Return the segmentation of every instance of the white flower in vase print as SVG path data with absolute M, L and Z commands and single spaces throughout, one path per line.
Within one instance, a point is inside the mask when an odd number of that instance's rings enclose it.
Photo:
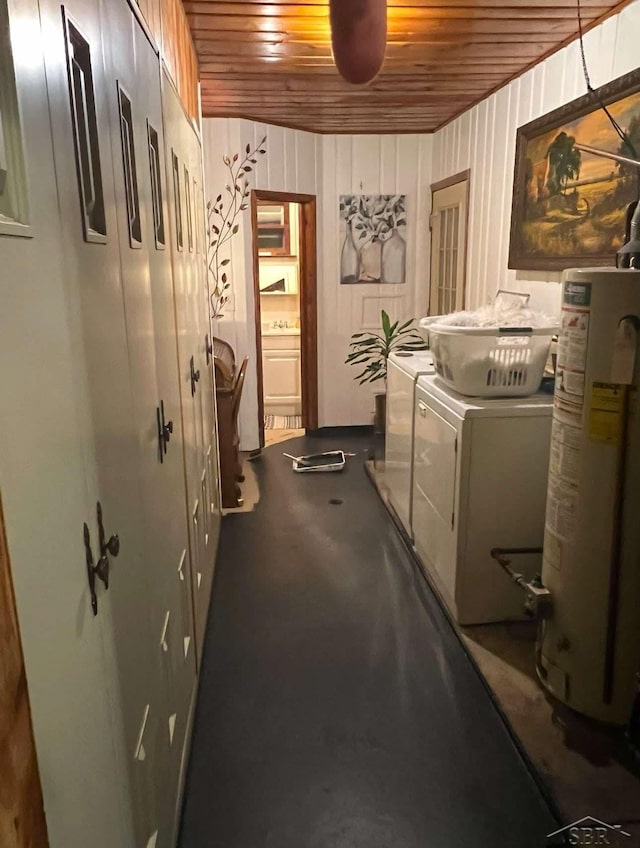
M 364 244 L 361 248 L 359 254 L 360 281 L 365 282 L 380 282 L 382 270 L 382 256 L 381 243 L 377 240 L 372 239 Z

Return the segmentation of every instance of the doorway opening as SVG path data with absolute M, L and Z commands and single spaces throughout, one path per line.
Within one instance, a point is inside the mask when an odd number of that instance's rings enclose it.
M 310 195 L 254 190 L 251 195 L 254 275 L 254 290 L 260 447 L 318 428 L 316 228 L 316 197 Z
M 467 170 L 432 185 L 432 211 L 430 220 L 431 238 L 431 276 L 429 310 L 429 315 L 442 315 L 463 309 L 465 304 L 466 284 L 466 249 L 468 217 L 470 172 Z

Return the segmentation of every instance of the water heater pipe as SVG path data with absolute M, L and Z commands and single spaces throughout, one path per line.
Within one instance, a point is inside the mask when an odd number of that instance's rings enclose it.
M 551 618 L 553 607 L 552 593 L 542 584 L 539 574 L 529 581 L 521 574 L 514 571 L 511 567 L 512 560 L 505 555 L 519 555 L 542 554 L 544 549 L 539 547 L 505 548 L 493 547 L 490 552 L 491 558 L 495 560 L 509 576 L 515 584 L 525 592 L 526 598 L 524 604 L 524 611 L 533 618 L 540 620 Z

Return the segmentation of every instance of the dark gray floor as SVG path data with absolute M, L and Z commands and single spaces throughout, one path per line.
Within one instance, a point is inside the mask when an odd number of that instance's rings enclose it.
M 255 512 L 225 517 L 206 643 L 183 820 L 181 848 L 499 848 L 541 848 L 556 824 L 464 651 L 419 575 L 363 469 L 367 437 L 303 438 L 269 448 L 256 463 L 262 497 Z M 342 474 L 294 474 L 281 450 L 296 454 L 340 447 L 358 452 Z

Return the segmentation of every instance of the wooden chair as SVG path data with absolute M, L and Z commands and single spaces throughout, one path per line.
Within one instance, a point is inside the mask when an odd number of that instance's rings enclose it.
M 242 504 L 241 490 L 238 482 L 243 480 L 239 448 L 238 417 L 249 357 L 245 357 L 236 376 L 232 386 L 216 386 L 220 456 L 220 464 L 222 491 L 222 504 L 224 508 L 235 508 Z
M 236 368 L 235 355 L 233 349 L 229 343 L 217 337 L 213 337 L 213 357 L 215 372 L 216 385 L 222 388 L 232 388 L 236 374 Z

